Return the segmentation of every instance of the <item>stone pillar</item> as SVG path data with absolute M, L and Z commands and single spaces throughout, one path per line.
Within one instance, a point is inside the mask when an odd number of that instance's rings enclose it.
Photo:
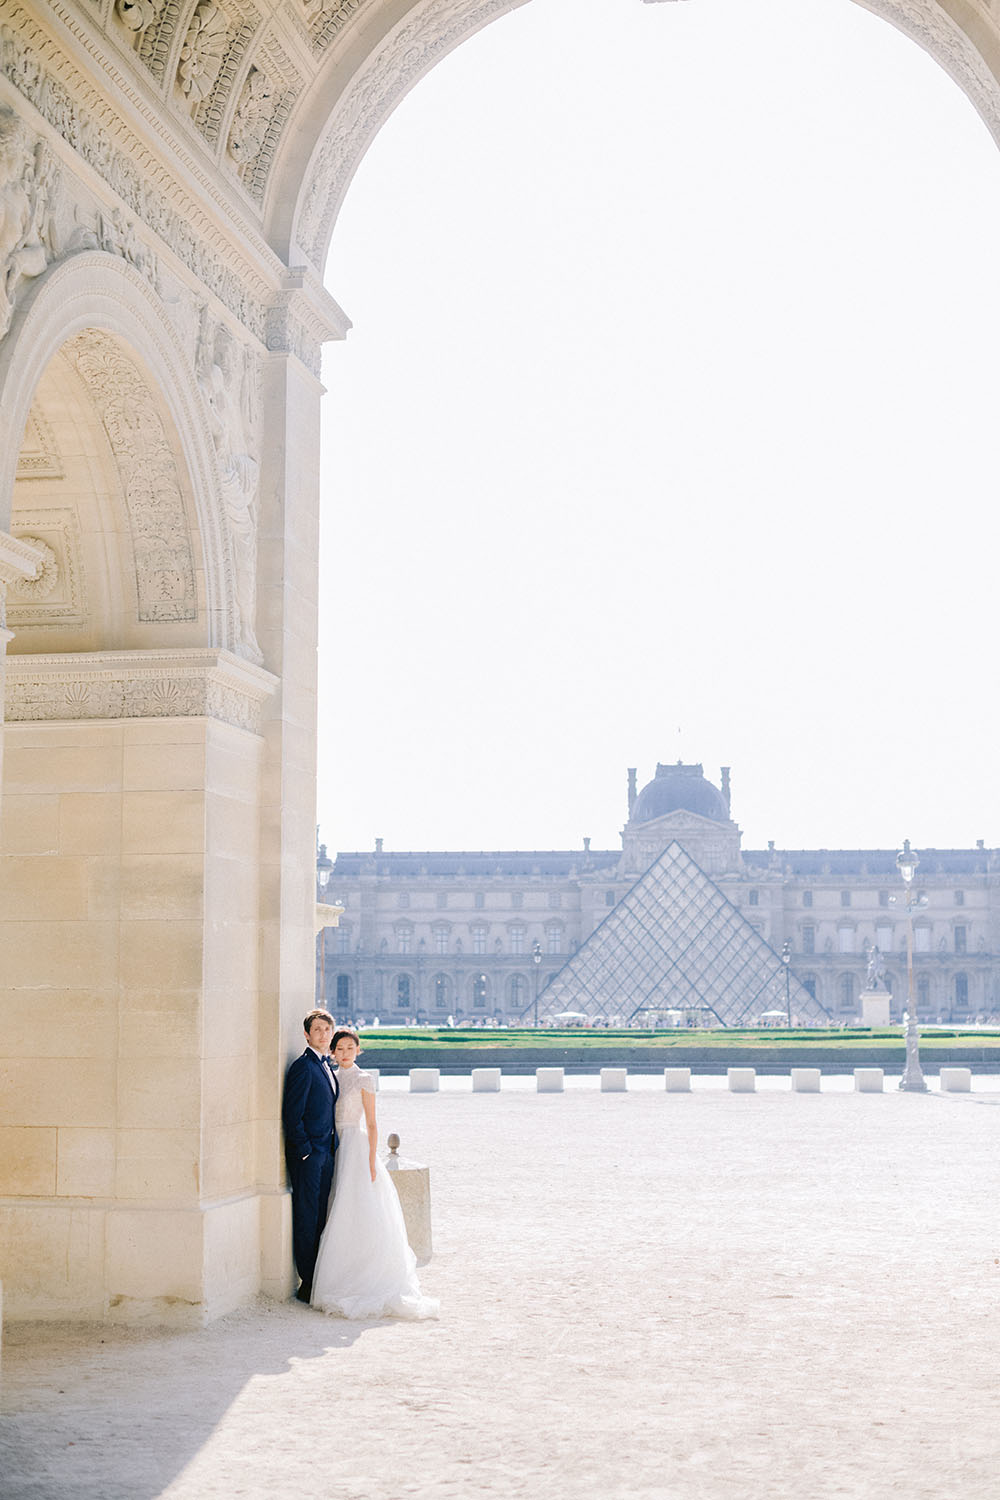
M 22 579 L 33 579 L 44 561 L 42 556 L 36 548 L 5 532 L 0 531 L 0 797 L 2 797 L 3 743 L 3 714 L 6 650 L 14 634 L 6 628 L 6 607 L 7 591 L 10 584 Z
M 259 846 L 262 706 L 276 685 L 271 675 L 219 649 L 22 656 L 8 660 L 3 860 L 0 866 L 0 952 L 4 953 L 0 1079 L 0 1244 L 9 1316 L 199 1322 L 228 1310 L 259 1291 L 262 1226 L 256 1167 L 258 1027 Z

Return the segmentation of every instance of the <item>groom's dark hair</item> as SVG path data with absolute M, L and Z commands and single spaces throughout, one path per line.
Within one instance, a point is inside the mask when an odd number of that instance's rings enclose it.
M 326 1010 L 322 1008 L 315 1008 L 306 1015 L 303 1021 L 303 1029 L 308 1036 L 312 1023 L 317 1019 L 323 1019 L 329 1022 L 331 1026 L 335 1025 L 333 1016 Z

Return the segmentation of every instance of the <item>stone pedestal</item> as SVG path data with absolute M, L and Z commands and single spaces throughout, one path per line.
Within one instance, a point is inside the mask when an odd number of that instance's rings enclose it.
M 432 1256 L 432 1239 L 429 1168 L 398 1156 L 399 1136 L 391 1133 L 388 1138 L 390 1153 L 385 1164 L 391 1175 L 402 1209 L 409 1244 L 420 1264 L 425 1264 Z
M 620 1067 L 608 1067 L 600 1069 L 600 1087 L 602 1092 L 615 1091 L 627 1091 L 627 1069 Z
M 891 1023 L 890 1010 L 891 996 L 883 990 L 876 991 L 866 990 L 861 993 L 862 1026 L 876 1029 L 881 1029 L 889 1027 Z
M 691 1092 L 691 1069 L 687 1067 L 669 1067 L 664 1069 L 664 1076 L 665 1088 L 667 1092 Z
M 752 1068 L 735 1067 L 727 1069 L 727 1075 L 728 1087 L 731 1092 L 756 1092 L 756 1071 Z

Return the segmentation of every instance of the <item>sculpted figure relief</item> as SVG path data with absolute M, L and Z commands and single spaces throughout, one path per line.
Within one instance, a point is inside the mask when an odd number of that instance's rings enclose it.
M 213 324 L 205 310 L 202 315 L 198 354 L 198 381 L 205 398 L 218 466 L 232 549 L 233 568 L 241 653 L 258 663 L 263 659 L 255 634 L 257 548 L 257 521 L 256 498 L 259 474 L 255 437 L 256 378 L 253 357 L 249 349 L 242 349 L 223 324 Z
M 23 280 L 40 275 L 48 264 L 48 255 L 43 235 L 48 199 L 52 184 L 42 143 L 33 144 L 25 125 L 9 108 L 0 111 L 0 338 L 6 333 L 12 320 L 17 289 Z

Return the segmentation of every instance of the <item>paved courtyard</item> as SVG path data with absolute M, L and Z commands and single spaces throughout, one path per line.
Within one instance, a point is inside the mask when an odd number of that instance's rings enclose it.
M 696 1080 L 692 1095 L 667 1095 L 657 1078 L 631 1080 L 628 1094 L 599 1094 L 595 1079 L 569 1079 L 564 1095 L 536 1095 L 531 1080 L 506 1081 L 501 1095 L 472 1095 L 467 1080 L 449 1080 L 440 1095 L 408 1095 L 405 1080 L 384 1080 L 379 1121 L 433 1171 L 435 1257 L 421 1275 L 426 1290 L 443 1301 L 439 1323 L 365 1325 L 329 1320 L 303 1306 L 263 1303 L 194 1334 L 11 1327 L 4 1338 L 1 1491 L 6 1500 L 293 1500 L 416 1497 L 669 1497 L 674 1500 L 908 1496 L 908 1500 L 995 1500 L 1000 1493 L 1000 1078 L 976 1078 L 972 1095 L 854 1095 L 848 1081 L 825 1079 L 821 1095 L 792 1095 L 787 1080 L 762 1080 L 757 1095 L 729 1094 L 718 1080 Z

